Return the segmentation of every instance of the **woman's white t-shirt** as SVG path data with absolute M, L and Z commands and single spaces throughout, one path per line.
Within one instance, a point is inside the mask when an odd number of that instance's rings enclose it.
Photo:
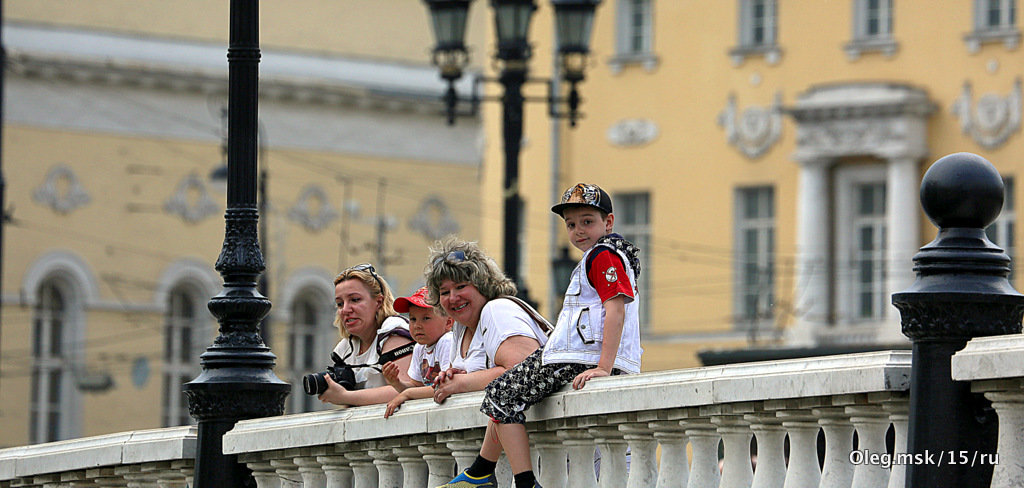
M 451 367 L 468 372 L 473 372 L 488 369 L 488 363 L 482 340 L 479 336 L 475 335 L 470 339 L 470 345 L 465 357 L 461 353 L 461 346 L 464 337 L 468 329 L 464 326 L 456 322 L 453 326 L 451 333 L 452 337 L 450 360 Z
M 486 303 L 481 311 L 480 318 L 466 357 L 461 357 L 461 342 L 468 328 L 457 323 L 453 326 L 452 359 L 452 366 L 470 372 L 492 368 L 495 363 L 494 358 L 501 343 L 512 336 L 523 336 L 537 340 L 542 347 L 548 338 L 530 315 L 514 302 L 508 299 L 497 298 Z
M 432 345 L 416 344 L 413 350 L 412 358 L 408 371 L 409 378 L 431 387 L 439 374 L 450 367 L 451 359 L 452 333 L 447 331 Z
M 348 364 L 352 365 L 359 364 L 375 364 L 379 361 L 378 344 L 379 338 L 384 336 L 396 329 L 403 329 L 408 331 L 408 324 L 404 319 L 398 316 L 393 316 L 384 320 L 375 337 L 373 343 L 364 353 L 359 354 L 361 343 L 359 338 L 351 336 L 347 339 L 342 339 L 333 351 Z M 372 388 L 386 385 L 387 383 L 382 373 L 373 368 L 367 367 L 354 368 L 357 389 Z

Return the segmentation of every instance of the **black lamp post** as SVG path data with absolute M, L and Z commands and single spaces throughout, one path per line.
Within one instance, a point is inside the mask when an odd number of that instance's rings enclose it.
M 495 80 L 503 86 L 504 92 L 500 99 L 503 109 L 503 144 L 505 156 L 505 168 L 503 181 L 504 211 L 503 257 L 506 274 L 517 283 L 522 297 L 528 300 L 528 293 L 519 271 L 520 253 L 518 238 L 521 234 L 522 202 L 519 192 L 519 158 L 523 132 L 523 110 L 525 99 L 521 91 L 524 84 L 533 81 L 543 81 L 549 85 L 549 115 L 556 118 L 567 118 L 573 127 L 579 117 L 578 109 L 580 101 L 576 86 L 583 79 L 595 9 L 601 0 L 551 0 L 555 16 L 557 45 L 556 50 L 562 78 L 571 86 L 565 99 L 550 93 L 551 81 L 528 78 L 528 62 L 533 53 L 527 37 L 531 18 L 537 7 L 535 0 L 491 0 L 497 37 L 496 61 L 500 67 L 499 77 Z M 424 0 L 430 10 L 436 42 L 432 60 L 448 83 L 445 99 L 449 124 L 454 123 L 458 98 L 453 87 L 469 59 L 464 40 L 469 7 L 472 0 Z M 568 112 L 558 110 L 562 103 L 567 104 Z
M 230 24 L 228 114 L 228 167 L 226 225 L 225 240 L 215 267 L 224 278 L 224 290 L 210 300 L 208 307 L 220 323 L 219 336 L 201 357 L 202 373 L 183 387 L 189 401 L 190 414 L 198 420 L 198 431 L 194 488 L 253 486 L 251 474 L 245 466 L 237 462 L 237 456 L 223 455 L 222 438 L 239 420 L 283 414 L 285 400 L 291 386 L 276 377 L 272 370 L 276 358 L 259 335 L 258 324 L 271 308 L 271 302 L 257 291 L 256 280 L 265 267 L 258 243 L 257 176 L 257 126 L 259 45 L 258 40 L 258 0 L 232 0 L 230 4 Z

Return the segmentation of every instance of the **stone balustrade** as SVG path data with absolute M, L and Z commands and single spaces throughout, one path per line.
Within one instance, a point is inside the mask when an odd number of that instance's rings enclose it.
M 185 427 L 135 431 L 28 446 L 0 450 L 0 487 L 33 487 L 48 488 L 95 487 L 183 488 L 191 485 L 196 451 L 196 427 Z
M 528 412 L 528 423 L 539 482 L 547 488 L 874 487 L 901 487 L 902 470 L 850 462 L 854 431 L 860 440 L 860 449 L 884 454 L 886 430 L 896 429 L 896 447 L 905 446 L 910 357 L 907 351 L 883 352 L 677 370 L 595 379 L 582 390 L 558 392 Z M 475 458 L 481 442 L 486 419 L 478 410 L 483 393 L 456 395 L 440 406 L 428 400 L 409 401 L 390 419 L 383 419 L 384 406 L 371 406 L 242 421 L 224 437 L 224 450 L 249 466 L 260 488 L 326 487 L 331 488 L 418 488 L 438 486 Z M 0 487 L 128 486 L 149 487 L 189 486 L 188 472 L 195 433 L 187 429 L 165 429 L 0 450 Z M 142 457 L 138 452 L 146 435 L 178 440 L 181 449 Z M 818 431 L 823 429 L 826 442 L 824 469 L 819 468 Z M 503 488 L 512 484 L 506 462 L 499 473 Z M 756 469 L 751 464 L 751 439 L 759 446 Z M 600 473 L 595 473 L 595 451 L 600 448 Z M 720 441 L 724 447 L 724 463 L 719 462 Z M 783 440 L 789 439 L 788 459 Z

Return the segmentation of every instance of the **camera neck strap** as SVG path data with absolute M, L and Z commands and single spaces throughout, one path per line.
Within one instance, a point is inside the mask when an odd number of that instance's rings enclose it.
M 382 365 L 387 363 L 407 356 L 411 354 L 416 344 L 415 342 L 410 342 L 410 343 L 383 353 L 379 357 L 377 364 L 366 364 L 348 365 L 352 368 L 369 367 L 374 369 L 380 371 Z

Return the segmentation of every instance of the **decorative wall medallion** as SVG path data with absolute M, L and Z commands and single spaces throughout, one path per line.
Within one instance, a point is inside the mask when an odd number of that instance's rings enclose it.
M 430 196 L 422 201 L 416 214 L 409 219 L 408 226 L 431 240 L 437 240 L 449 235 L 459 233 L 460 225 L 454 218 L 449 208 L 439 196 Z
M 66 214 L 89 203 L 91 199 L 73 171 L 67 165 L 59 164 L 51 168 L 44 181 L 33 193 L 34 200 L 40 204 L 48 206 L 57 213 Z
M 740 113 L 737 108 L 735 94 L 730 94 L 726 108 L 719 114 L 718 123 L 725 129 L 728 143 L 736 148 L 749 158 L 753 159 L 762 155 L 776 143 L 780 137 L 782 125 L 781 92 L 777 92 L 772 106 L 766 107 L 748 107 Z
M 639 146 L 649 143 L 657 137 L 659 132 L 657 124 L 653 121 L 649 119 L 623 119 L 610 127 L 607 132 L 607 138 L 613 145 L 626 147 Z
M 207 187 L 202 180 L 195 174 L 190 174 L 181 180 L 178 184 L 173 195 L 164 203 L 164 210 L 169 213 L 177 215 L 187 222 L 196 223 L 217 212 L 219 208 L 211 198 Z
M 954 103 L 952 107 L 952 113 L 959 118 L 962 132 L 971 136 L 973 140 L 984 148 L 993 149 L 1002 145 L 1007 141 L 1011 134 L 1018 131 L 1021 125 L 1022 86 L 1021 79 L 1017 78 L 1011 91 L 1006 97 L 991 93 L 983 96 L 978 100 L 976 106 L 972 107 L 974 103 L 971 83 L 966 80 L 961 95 Z
M 319 185 L 307 185 L 302 191 L 294 206 L 289 210 L 288 215 L 290 219 L 299 223 L 308 230 L 312 232 L 319 232 L 328 226 L 332 221 L 338 217 L 338 212 L 330 205 L 326 193 Z

